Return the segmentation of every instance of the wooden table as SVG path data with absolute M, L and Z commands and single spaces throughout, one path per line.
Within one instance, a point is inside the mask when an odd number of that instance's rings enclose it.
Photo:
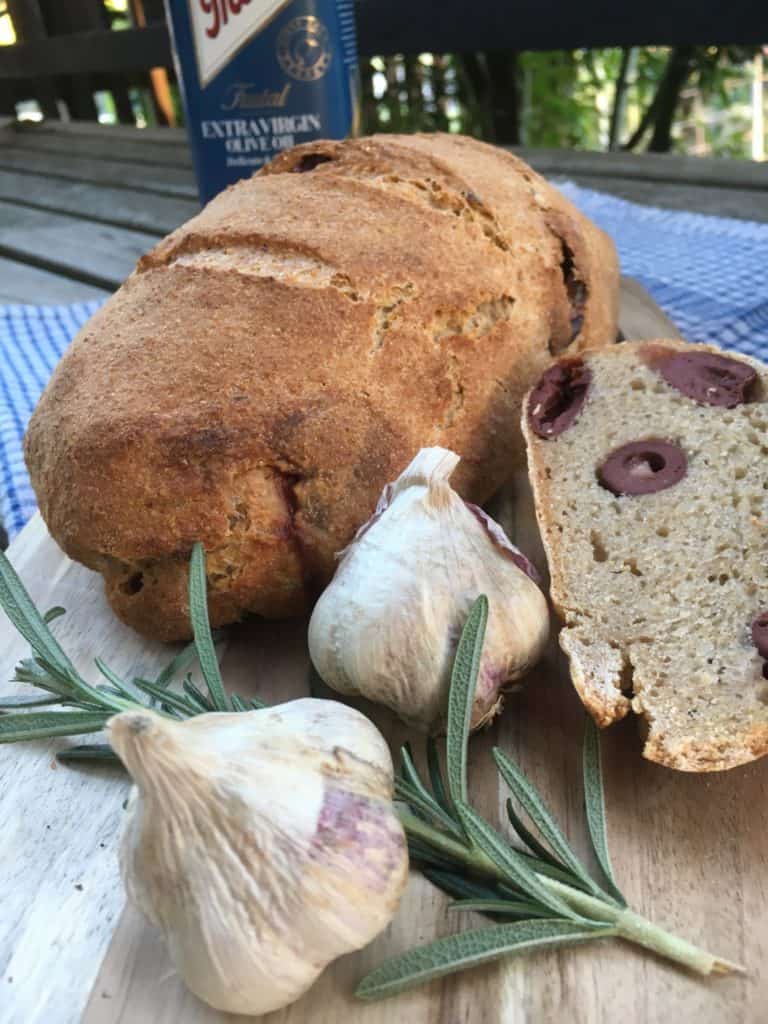
M 189 149 L 183 132 L 171 129 L 139 129 L 84 123 L 18 123 L 0 121 L 0 302 L 51 304 L 101 297 L 115 289 L 130 272 L 138 257 L 164 235 L 199 210 Z M 556 180 L 567 177 L 578 183 L 642 203 L 768 221 L 768 164 L 671 156 L 541 150 L 520 151 L 539 171 Z
M 603 745 L 612 857 L 618 880 L 633 908 L 721 956 L 747 965 L 748 976 L 700 980 L 619 941 L 510 960 L 425 986 L 390 1001 L 363 1005 L 352 998 L 355 982 L 384 957 L 434 937 L 484 923 L 478 916 L 447 914 L 445 897 L 415 871 L 393 924 L 364 951 L 339 959 L 296 1005 L 262 1019 L 273 1024 L 515 1024 L 763 1024 L 768 1006 L 768 759 L 726 773 L 694 777 L 643 761 L 633 721 L 609 729 Z M 125 903 L 115 858 L 121 808 L 129 784 L 119 771 L 98 766 L 78 770 L 57 765 L 54 754 L 67 740 L 0 746 L 0 1024 L 247 1024 L 247 1019 L 218 1015 L 191 996 L 174 973 L 162 941 Z M 144 247 L 195 209 L 186 150 L 180 140 L 112 131 L 111 161 L 97 157 L 104 144 L 100 128 L 13 132 L 14 145 L 0 151 L 1 228 L 0 280 L 14 281 L 15 297 L 36 303 L 101 295 L 120 281 Z M 489 755 L 496 743 L 517 759 L 549 802 L 580 855 L 588 857 L 579 766 L 583 713 L 554 642 L 542 664 L 493 727 L 473 739 L 470 751 L 471 793 L 478 809 L 496 823 L 503 817 L 505 795 Z M 9 554 L 40 608 L 63 604 L 69 611 L 55 631 L 81 673 L 94 680 L 93 656 L 103 654 L 119 674 L 152 676 L 169 655 L 116 621 L 106 607 L 100 577 L 64 558 L 36 516 L 13 542 Z M 275 702 L 307 693 L 306 623 L 251 623 L 230 631 L 221 667 L 233 690 Z M 641 290 L 624 283 L 620 326 L 629 337 L 656 337 L 675 331 Z M 502 518 L 513 539 L 543 565 L 528 497 L 519 485 Z M 5 694 L 23 688 L 7 681 L 28 647 L 0 615 L 0 687 Z M 406 735 L 386 714 L 370 712 L 396 748 Z M 26 164 L 38 169 L 24 175 L 25 191 L 16 187 Z M 130 184 L 118 169 L 131 168 Z

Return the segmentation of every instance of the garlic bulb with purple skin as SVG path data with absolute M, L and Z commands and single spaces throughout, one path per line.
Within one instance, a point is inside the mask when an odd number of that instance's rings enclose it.
M 375 513 L 342 554 L 336 574 L 316 605 L 309 626 L 309 653 L 320 676 L 330 687 L 349 696 L 362 696 L 388 706 L 410 725 L 433 732 L 443 729 L 452 664 L 458 639 L 471 605 L 480 594 L 488 596 L 490 611 L 471 724 L 474 729 L 490 719 L 500 710 L 502 689 L 523 676 L 537 662 L 547 640 L 549 624 L 548 604 L 536 581 L 535 568 L 510 542 L 501 528 L 480 509 L 465 502 L 448 483 L 460 457 L 446 448 L 422 448 L 398 479 L 385 487 Z
M 376 728 L 360 713 L 336 701 L 305 699 L 245 713 L 210 713 L 179 722 L 148 710 L 126 711 L 109 720 L 110 743 L 134 779 L 120 850 L 121 872 L 129 899 L 165 934 L 173 962 L 191 991 L 216 1009 L 237 1014 L 263 1014 L 289 1004 L 303 994 L 330 961 L 371 941 L 392 919 L 407 879 L 408 859 L 404 833 L 393 807 L 393 769 L 388 747 Z

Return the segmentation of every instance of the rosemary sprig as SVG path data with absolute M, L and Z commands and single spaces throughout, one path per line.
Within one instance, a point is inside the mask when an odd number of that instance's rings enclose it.
M 469 806 L 466 769 L 470 719 L 487 618 L 487 601 L 483 596 L 473 605 L 460 640 L 451 681 L 446 742 L 447 794 L 434 739 L 427 742 L 429 785 L 419 776 L 409 747 L 403 751 L 403 774 L 396 785 L 400 816 L 407 836 L 411 857 L 428 879 L 455 899 L 448 909 L 459 912 L 471 910 L 498 917 L 504 922 L 442 938 L 387 960 L 362 979 L 355 994 L 366 1000 L 382 998 L 445 975 L 508 956 L 616 936 L 641 945 L 700 974 L 742 972 L 743 968 L 716 957 L 667 932 L 629 909 L 613 877 L 608 849 L 598 730 L 587 718 L 584 748 L 584 785 L 588 830 L 604 879 L 598 884 L 576 855 L 540 795 L 519 767 L 498 747 L 492 754 L 500 775 L 513 794 L 507 805 L 509 819 L 524 850 L 514 846 Z M 524 824 L 513 801 L 525 812 L 534 829 Z
M 193 550 L 190 571 L 189 589 L 195 641 L 182 649 L 153 681 L 135 677 L 130 682 L 121 678 L 100 657 L 93 660 L 105 682 L 93 686 L 81 676 L 51 631 L 51 624 L 65 612 L 58 606 L 41 616 L 6 555 L 0 552 L 0 604 L 18 631 L 31 644 L 31 657 L 17 665 L 14 679 L 31 685 L 44 692 L 39 696 L 16 696 L 0 698 L 0 743 L 100 732 L 112 714 L 126 709 L 151 708 L 169 717 L 184 719 L 212 710 L 246 711 L 262 706 L 260 702 L 233 696 L 230 703 L 224 692 L 207 611 L 204 552 L 198 543 Z M 118 759 L 107 745 L 83 745 L 71 747 L 57 755 L 61 761 Z M 169 689 L 174 679 L 191 665 L 195 658 L 199 661 L 208 693 L 203 692 L 188 678 L 182 683 L 182 692 Z
M 379 999 L 440 976 L 511 955 L 616 936 L 634 942 L 702 974 L 744 971 L 742 967 L 713 956 L 670 934 L 629 909 L 614 879 L 608 851 L 598 732 L 588 718 L 584 747 L 584 783 L 588 830 L 605 880 L 599 885 L 580 862 L 538 793 L 519 767 L 497 748 L 493 754 L 498 771 L 539 836 L 524 824 L 510 798 L 507 815 L 525 849 L 513 846 L 468 804 L 467 749 L 472 708 L 488 613 L 487 599 L 481 596 L 472 608 L 459 641 L 450 687 L 446 748 L 446 785 L 435 740 L 427 740 L 428 785 L 419 775 L 409 745 L 402 752 L 403 773 L 395 782 L 399 811 L 413 860 L 427 878 L 454 898 L 449 909 L 459 912 L 473 910 L 504 919 L 500 923 L 441 939 L 388 960 L 361 980 L 356 994 L 363 999 Z M 129 684 L 98 658 L 94 663 L 107 682 L 92 686 L 78 672 L 51 632 L 50 624 L 64 612 L 58 607 L 41 616 L 7 558 L 0 551 L 0 605 L 31 646 L 33 655 L 19 664 L 14 677 L 43 691 L 43 696 L 0 698 L 0 743 L 97 732 L 115 712 L 130 708 L 154 708 L 161 714 L 183 719 L 214 710 L 246 711 L 264 706 L 257 700 L 225 695 L 208 618 L 204 556 L 201 546 L 196 544 L 191 561 L 190 596 L 195 641 L 180 652 L 154 681 L 134 678 Z M 61 761 L 117 759 L 107 744 L 71 746 L 59 754 Z M 168 688 L 176 676 L 188 668 L 196 655 L 208 692 L 201 691 L 187 675 L 181 692 Z

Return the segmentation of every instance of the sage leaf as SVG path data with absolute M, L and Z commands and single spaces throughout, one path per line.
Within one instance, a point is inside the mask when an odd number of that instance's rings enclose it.
M 453 802 L 466 804 L 468 799 L 467 776 L 467 748 L 473 704 L 488 615 L 488 598 L 481 594 L 473 604 L 462 631 L 454 660 L 449 695 L 446 744 L 448 785 Z
M 110 716 L 111 712 L 68 711 L 66 712 L 31 712 L 0 715 L 0 743 L 4 743 L 58 736 L 75 735 L 91 732 L 101 731 Z
M 558 915 L 583 924 L 585 920 L 556 895 L 550 892 L 538 878 L 535 872 L 526 862 L 525 858 L 505 841 L 479 814 L 466 804 L 458 803 L 457 810 L 470 840 L 501 870 L 510 882 Z
M 583 767 L 585 806 L 589 833 L 595 854 L 606 880 L 608 891 L 622 907 L 627 907 L 627 902 L 616 884 L 610 859 L 608 844 L 599 734 L 598 729 L 591 717 L 587 716 L 586 721 L 583 750 Z
M 494 748 L 493 757 L 500 774 L 505 782 L 560 861 L 554 866 L 567 868 L 575 876 L 596 896 L 601 897 L 605 895 L 583 866 L 574 852 L 550 811 L 528 778 L 508 756 L 498 748 Z M 547 851 L 539 846 L 538 850 L 533 850 L 548 861 Z
M 190 616 L 193 629 L 194 639 L 201 670 L 209 691 L 215 710 L 224 711 L 230 710 L 229 703 L 225 692 L 211 632 L 208 611 L 206 589 L 205 557 L 202 545 L 198 542 L 194 546 L 190 562 L 189 583 L 189 594 Z
M 572 945 L 615 934 L 612 928 L 585 928 L 572 922 L 555 919 L 544 919 L 494 925 L 446 937 L 387 960 L 363 978 L 356 991 L 357 997 L 364 1000 L 373 1000 L 390 996 L 440 977 L 509 956 L 519 955 L 541 949 Z

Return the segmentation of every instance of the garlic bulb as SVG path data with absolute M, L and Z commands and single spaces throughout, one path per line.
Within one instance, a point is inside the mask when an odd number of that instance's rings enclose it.
M 109 722 L 110 741 L 136 783 L 129 802 L 121 846 L 121 871 L 129 899 L 165 934 L 174 963 L 192 992 L 218 1010 L 242 1014 L 264 1014 L 298 999 L 331 960 L 370 942 L 392 919 L 406 881 L 408 862 L 404 833 L 393 807 L 393 769 L 388 747 L 376 728 L 360 713 L 335 701 L 302 699 L 271 708 L 244 713 L 212 713 L 177 722 L 148 710 L 122 712 Z
M 489 598 L 490 612 L 471 725 L 478 727 L 500 710 L 500 689 L 523 675 L 539 658 L 548 635 L 548 609 L 544 596 L 534 580 L 537 572 L 507 538 L 502 529 L 480 509 L 463 501 L 448 483 L 460 457 L 444 448 L 423 448 L 396 481 L 385 488 L 375 513 L 342 554 L 336 574 L 316 605 L 309 626 L 309 652 L 320 677 L 335 690 L 348 695 L 360 695 L 388 706 L 410 725 L 435 731 L 443 727 L 452 662 L 459 636 L 472 602 L 483 592 Z

